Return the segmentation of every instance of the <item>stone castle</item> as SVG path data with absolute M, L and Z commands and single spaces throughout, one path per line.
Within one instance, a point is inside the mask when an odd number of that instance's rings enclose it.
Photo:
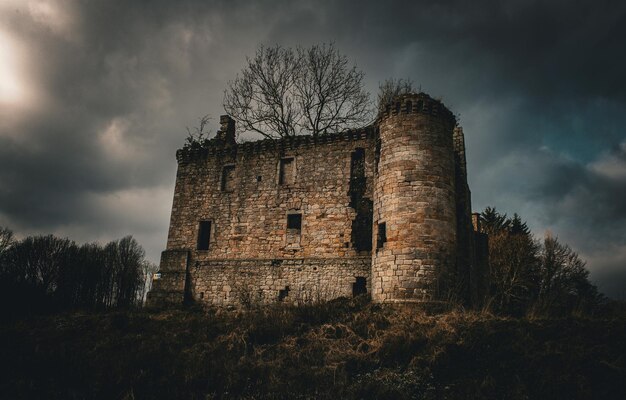
M 374 302 L 438 302 L 453 299 L 469 303 L 479 302 L 483 292 L 483 277 L 487 262 L 486 236 L 480 232 L 479 218 L 471 213 L 471 197 L 467 181 L 464 136 L 453 115 L 442 103 L 423 93 L 399 96 L 381 112 L 375 124 L 360 130 L 241 143 L 235 142 L 235 120 L 223 115 L 217 136 L 204 146 L 188 147 L 177 151 L 178 169 L 167 246 L 161 258 L 159 279 L 155 280 L 148 299 L 151 304 L 181 303 L 189 301 L 218 306 L 243 306 L 277 302 L 304 303 L 369 293 Z

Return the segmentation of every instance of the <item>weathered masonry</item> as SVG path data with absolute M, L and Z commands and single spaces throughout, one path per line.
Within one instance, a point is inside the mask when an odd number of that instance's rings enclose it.
M 481 296 L 483 271 L 486 265 L 485 236 L 478 232 L 479 219 L 472 220 L 470 192 L 468 187 L 463 133 L 452 114 L 442 103 L 422 93 L 401 96 L 383 110 L 375 124 L 361 130 L 236 144 L 234 120 L 222 115 L 220 132 L 207 145 L 179 150 L 177 154 L 178 170 L 167 247 L 161 258 L 160 279 L 155 281 L 148 301 L 153 304 L 178 303 L 188 300 L 219 306 L 235 306 L 282 301 L 303 303 L 368 293 L 378 302 L 431 302 L 456 297 L 467 302 L 475 301 Z

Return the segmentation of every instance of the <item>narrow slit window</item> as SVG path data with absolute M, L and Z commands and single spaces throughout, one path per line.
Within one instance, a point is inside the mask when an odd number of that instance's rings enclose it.
M 208 250 L 210 242 L 211 236 L 211 221 L 200 221 L 199 224 L 198 235 L 197 246 L 197 250 Z
M 351 154 L 351 168 L 349 185 L 350 205 L 351 207 L 356 208 L 359 201 L 363 196 L 366 188 L 365 163 L 365 150 L 362 148 L 356 148 Z
M 413 110 L 412 103 L 411 101 L 407 101 L 406 106 L 406 112 L 408 113 L 412 113 L 412 108 Z
M 232 192 L 234 189 L 234 179 L 235 165 L 228 165 L 223 167 L 222 171 L 221 184 L 221 190 L 225 192 Z
M 293 156 L 288 158 L 281 158 L 279 166 L 279 185 L 290 185 L 294 183 L 295 179 L 295 162 Z
M 383 248 L 384 243 L 387 241 L 386 232 L 386 222 L 382 222 L 378 224 L 377 246 L 377 250 Z

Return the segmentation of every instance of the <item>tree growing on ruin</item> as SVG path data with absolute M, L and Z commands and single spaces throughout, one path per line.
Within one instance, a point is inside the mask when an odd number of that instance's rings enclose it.
M 401 95 L 415 92 L 414 84 L 412 80 L 408 78 L 406 79 L 398 79 L 390 78 L 379 84 L 379 88 L 377 102 L 377 108 L 379 112 L 383 109 L 385 105 L 390 104 L 395 97 Z
M 241 130 L 256 132 L 268 138 L 285 137 L 305 133 L 316 135 L 329 131 L 338 131 L 358 127 L 371 122 L 371 107 L 370 96 L 363 86 L 364 73 L 354 65 L 351 66 L 346 56 L 339 53 L 332 44 L 315 45 L 307 49 L 299 47 L 295 49 L 278 46 L 270 47 L 259 46 L 253 58 L 247 58 L 247 64 L 234 80 L 229 82 L 224 94 L 223 106 L 225 111 L 236 119 Z

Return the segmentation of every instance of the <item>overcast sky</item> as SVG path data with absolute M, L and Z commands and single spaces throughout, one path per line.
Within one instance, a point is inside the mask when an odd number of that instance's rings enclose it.
M 409 77 L 424 91 L 441 100 L 458 116 L 465 132 L 474 211 L 490 205 L 505 213 L 518 212 L 540 238 L 547 229 L 577 250 L 588 263 L 592 279 L 605 294 L 626 299 L 626 1 L 586 1 L 336 1 L 63 1 L 0 0 L 0 225 L 9 227 L 19 235 L 55 233 L 79 241 L 108 241 L 131 233 L 146 248 L 149 259 L 156 262 L 165 246 L 176 171 L 175 152 L 184 142 L 187 130 L 205 113 L 219 119 L 223 90 L 259 44 L 297 46 L 331 41 L 366 73 L 366 86 L 374 97 L 379 82 L 389 77 Z

